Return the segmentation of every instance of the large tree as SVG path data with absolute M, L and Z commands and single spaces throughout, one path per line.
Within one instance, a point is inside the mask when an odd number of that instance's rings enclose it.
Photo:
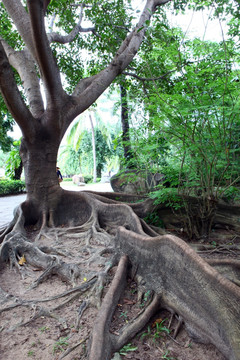
M 44 271 L 32 286 L 37 287 L 48 277 L 54 274 L 75 286 L 66 296 L 94 285 L 95 297 L 88 297 L 88 304 L 98 305 L 97 299 L 102 295 L 103 279 L 112 267 L 118 264 L 114 278 L 104 299 L 92 333 L 88 359 L 108 359 L 146 325 L 152 315 L 162 306 L 183 319 L 190 334 L 196 339 L 213 344 L 230 360 L 240 359 L 240 316 L 239 261 L 222 260 L 206 261 L 201 258 L 183 241 L 171 235 L 160 236 L 141 220 L 152 206 L 152 200 L 129 205 L 116 202 L 116 196 L 124 201 L 124 196 L 113 194 L 80 193 L 64 191 L 59 185 L 56 174 L 56 162 L 59 145 L 68 127 L 77 116 L 91 106 L 100 95 L 130 63 L 140 47 L 147 26 L 155 11 L 169 0 L 147 0 L 137 25 L 130 30 L 110 62 L 98 72 L 94 68 L 93 75 L 87 78 L 82 78 L 76 67 L 76 75 L 65 92 L 59 67 L 67 69 L 67 65 L 61 66 L 61 50 L 57 61 L 54 56 L 57 52 L 55 43 L 67 43 L 84 30 L 81 24 L 85 8 L 87 14 L 92 3 L 98 24 L 101 11 L 110 23 L 115 20 L 111 16 L 111 2 L 86 1 L 80 5 L 78 25 L 67 35 L 53 32 L 47 34 L 45 24 L 48 1 L 28 0 L 26 6 L 19 0 L 3 0 L 4 8 L 14 23 L 19 35 L 18 47 L 14 48 L 13 43 L 3 32 L 0 44 L 0 84 L 1 92 L 8 109 L 20 127 L 23 136 L 20 151 L 25 171 L 27 195 L 26 201 L 16 210 L 14 219 L 7 228 L 1 229 L 1 261 L 7 261 L 19 268 L 19 260 Z M 117 334 L 111 333 L 109 329 L 113 312 L 124 289 L 126 279 L 129 274 L 138 282 L 140 292 L 151 291 L 152 299 L 143 311 Z M 0 290 L 5 312 L 16 306 L 36 305 L 37 300 L 26 303 Z M 78 241 L 79 257 L 73 264 L 71 252 L 58 250 L 63 237 L 69 248 L 74 240 Z M 68 1 L 62 1 L 68 18 L 62 22 L 66 31 L 71 29 L 67 25 L 71 17 L 69 11 L 77 5 Z M 92 265 L 85 279 L 86 284 L 78 283 L 83 263 Z M 32 319 L 43 316 L 55 317 L 53 313 L 40 307 Z M 127 31 L 127 27 L 121 32 L 122 24 L 119 17 L 117 23 L 121 36 Z M 92 27 L 91 32 L 103 42 L 103 37 Z M 17 87 L 16 76 L 21 78 L 22 88 Z M 106 33 L 112 46 L 111 29 Z M 71 297 L 60 306 L 65 306 L 75 298 Z M 83 301 L 79 314 L 88 306 Z M 34 242 L 32 236 L 32 229 L 38 233 Z M 83 261 L 87 251 L 90 261 Z M 123 0 L 112 3 L 123 6 Z M 45 100 L 39 85 L 43 84 Z M 63 261 L 68 254 L 72 260 Z M 105 265 L 104 271 L 97 271 Z

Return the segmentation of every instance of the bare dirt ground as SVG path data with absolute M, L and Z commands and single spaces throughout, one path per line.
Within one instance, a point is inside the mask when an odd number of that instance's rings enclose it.
M 102 247 L 97 241 L 91 241 L 87 248 L 82 239 L 64 236 L 64 228 L 60 236 L 50 232 L 47 237 L 42 236 L 36 244 L 52 246 L 57 250 L 59 256 L 66 262 L 78 263 L 81 269 L 80 276 L 77 283 L 72 286 L 64 282 L 56 276 L 52 276 L 45 280 L 36 287 L 32 286 L 34 282 L 43 272 L 39 269 L 33 268 L 25 262 L 23 258 L 20 259 L 19 269 L 10 269 L 9 264 L 1 264 L 0 273 L 0 285 L 2 293 L 0 297 L 2 301 L 0 311 L 0 359 L 9 360 L 15 359 L 22 360 L 30 359 L 41 360 L 57 360 L 64 359 L 68 360 L 87 359 L 88 343 L 98 310 L 97 294 L 101 291 L 105 294 L 114 275 L 115 268 L 111 269 L 101 286 L 95 281 L 94 274 L 98 271 L 103 271 L 111 255 L 107 253 L 103 254 L 104 262 L 96 261 L 96 254 L 100 254 Z M 172 338 L 179 323 L 176 318 L 171 319 L 171 314 L 162 309 L 150 322 L 133 340 L 117 353 L 113 354 L 113 360 L 127 359 L 142 360 L 172 359 L 179 360 L 226 360 L 216 348 L 211 345 L 199 344 L 190 339 L 182 325 L 176 338 Z M 111 330 L 114 334 L 118 333 L 120 328 L 126 324 L 144 309 L 150 298 L 150 294 L 146 293 L 139 302 L 135 281 L 129 279 L 127 287 L 117 307 L 112 320 Z M 207 257 L 218 255 L 225 257 L 238 257 L 235 252 L 224 251 L 224 241 L 214 237 L 209 241 L 214 243 L 214 249 L 207 253 Z M 240 239 L 236 234 L 228 234 L 228 242 L 240 243 Z M 29 228 L 29 239 L 32 239 L 36 232 L 33 228 Z

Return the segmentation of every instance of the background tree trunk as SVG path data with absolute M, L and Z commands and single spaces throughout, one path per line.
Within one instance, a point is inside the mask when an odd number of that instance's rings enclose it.
M 124 157 L 128 168 L 133 168 L 134 164 L 132 163 L 134 159 L 132 155 L 131 144 L 130 136 L 129 129 L 130 131 L 129 124 L 129 112 L 127 96 L 127 91 L 125 86 L 124 85 L 120 85 L 121 105 L 121 114 L 122 134 L 122 142 L 124 153 Z
M 91 126 L 92 138 L 92 143 L 93 159 L 93 182 L 96 183 L 97 172 L 96 159 L 96 150 L 95 137 L 93 121 L 91 113 L 89 111 L 89 118 Z

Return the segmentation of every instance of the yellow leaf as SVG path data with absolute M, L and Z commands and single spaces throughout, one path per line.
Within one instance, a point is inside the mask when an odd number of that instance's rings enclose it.
M 22 264 L 26 263 L 26 259 L 24 255 L 20 258 L 19 263 L 19 265 L 24 265 Z

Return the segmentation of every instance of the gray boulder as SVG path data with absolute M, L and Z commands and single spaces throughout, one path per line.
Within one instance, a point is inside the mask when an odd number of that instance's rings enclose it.
M 157 173 L 154 174 L 141 170 L 130 169 L 132 170 L 128 170 L 122 171 L 112 176 L 110 180 L 110 183 L 115 193 L 116 192 L 120 192 L 124 193 L 141 195 L 150 192 L 148 191 L 153 191 L 155 186 L 164 181 L 165 177 L 163 174 Z

